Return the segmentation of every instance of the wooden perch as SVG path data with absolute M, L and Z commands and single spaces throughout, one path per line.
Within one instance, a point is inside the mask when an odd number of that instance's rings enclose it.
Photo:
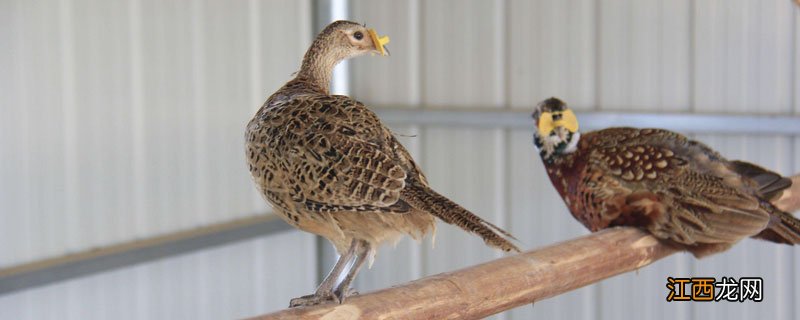
M 329 304 L 311 307 L 289 309 L 256 318 L 262 320 L 287 319 L 478 319 L 516 307 L 558 295 L 591 284 L 609 277 L 643 267 L 674 252 L 672 248 L 662 245 L 653 237 L 635 228 L 614 228 L 531 251 L 459 270 L 431 276 L 394 287 L 350 298 L 343 304 Z

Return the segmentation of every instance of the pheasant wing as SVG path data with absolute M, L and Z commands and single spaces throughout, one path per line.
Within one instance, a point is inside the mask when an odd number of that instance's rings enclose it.
M 407 169 L 396 155 L 395 140 L 373 112 L 357 101 L 345 96 L 309 96 L 293 98 L 275 106 L 286 110 L 276 110 L 275 114 L 289 115 L 284 119 L 276 119 L 271 127 L 272 146 L 269 151 L 284 157 L 277 157 L 284 172 L 291 172 L 284 187 L 295 202 L 313 211 L 388 211 L 403 212 L 408 210 L 407 204 L 398 201 L 407 177 Z
M 606 216 L 610 225 L 639 225 L 646 228 L 658 237 L 668 239 L 687 245 L 735 242 L 744 237 L 751 236 L 763 230 L 770 216 L 760 208 L 758 198 L 748 192 L 740 176 L 728 168 L 727 161 L 705 145 L 688 139 L 673 132 L 655 129 L 617 128 L 614 133 L 615 138 L 593 151 L 589 171 L 606 173 L 608 182 L 597 187 L 606 190 L 595 190 L 599 194 L 608 194 Z

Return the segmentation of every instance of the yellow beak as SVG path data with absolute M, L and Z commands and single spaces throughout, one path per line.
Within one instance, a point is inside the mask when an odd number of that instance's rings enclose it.
M 390 40 L 388 36 L 379 37 L 374 29 L 369 29 L 368 32 L 372 40 L 376 47 L 376 48 L 382 56 L 387 54 L 387 50 L 383 47 L 390 42 Z
M 575 115 L 572 111 L 568 109 L 560 113 L 561 114 L 561 118 L 557 120 L 553 120 L 553 114 L 550 112 L 545 112 L 540 116 L 538 125 L 538 129 L 541 136 L 549 136 L 553 131 L 556 127 L 563 127 L 572 132 L 577 132 L 579 128 L 577 119 Z

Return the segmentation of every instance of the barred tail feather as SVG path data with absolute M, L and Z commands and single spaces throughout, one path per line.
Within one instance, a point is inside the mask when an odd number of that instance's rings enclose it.
M 738 173 L 756 183 L 758 196 L 762 199 L 761 207 L 765 210 L 770 213 L 770 221 L 766 229 L 753 237 L 773 242 L 793 245 L 800 244 L 800 221 L 789 213 L 784 212 L 777 208 L 770 202 L 778 199 L 785 190 L 791 187 L 792 183 L 791 179 L 783 177 L 779 174 L 773 172 L 751 163 L 740 161 L 731 161 L 732 169 Z
M 764 239 L 772 242 L 788 244 L 791 245 L 800 244 L 800 221 L 789 213 L 783 212 L 776 209 L 772 214 L 771 221 L 765 230 L 753 237 L 755 238 Z
M 772 201 L 777 199 L 781 195 L 784 190 L 789 188 L 792 184 L 791 179 L 783 177 L 779 174 L 758 166 L 751 163 L 740 161 L 731 161 L 732 169 L 743 176 L 749 178 L 757 184 L 759 195 L 768 201 Z
M 512 243 L 506 238 L 517 240 L 509 233 L 486 221 L 428 187 L 424 186 L 411 185 L 406 187 L 403 191 L 403 199 L 413 207 L 431 214 L 445 222 L 459 227 L 467 231 L 475 234 L 483 238 L 487 245 L 500 249 L 507 252 L 513 251 L 517 252 L 521 251 Z

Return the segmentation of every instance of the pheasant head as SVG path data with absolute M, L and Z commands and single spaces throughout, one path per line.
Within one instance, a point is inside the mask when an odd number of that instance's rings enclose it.
M 389 53 L 385 45 L 390 42 L 388 36 L 379 37 L 374 29 L 369 29 L 364 25 L 349 21 L 340 20 L 330 24 L 318 34 L 305 55 L 297 78 L 313 83 L 322 89 L 327 93 L 334 67 L 343 60 L 369 53 L 384 55 Z
M 579 128 L 577 119 L 575 115 L 567 106 L 563 101 L 553 97 L 538 104 L 532 116 L 534 120 L 536 128 L 534 135 L 534 142 L 542 157 L 547 162 L 552 162 L 556 157 L 576 151 L 580 136 Z

